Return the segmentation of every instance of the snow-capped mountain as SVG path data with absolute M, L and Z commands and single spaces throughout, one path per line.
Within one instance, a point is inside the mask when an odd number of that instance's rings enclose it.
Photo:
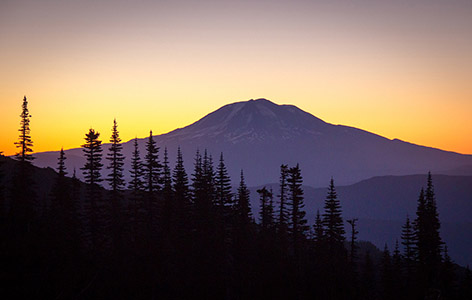
M 222 107 L 189 126 L 172 131 L 166 134 L 155 136 L 162 158 L 164 146 L 168 149 L 171 165 L 173 165 L 178 147 L 182 149 L 188 173 L 192 172 L 193 160 L 197 149 L 203 152 L 206 148 L 216 162 L 222 151 L 231 176 L 236 183 L 240 172 L 243 168 L 248 185 L 257 185 L 278 181 L 280 164 L 300 164 L 305 184 L 317 187 L 327 185 L 331 177 L 335 178 L 338 184 L 349 184 L 375 176 L 388 175 L 405 175 L 428 172 L 454 174 L 456 170 L 462 174 L 472 174 L 472 156 L 449 152 L 412 144 L 398 140 L 390 140 L 375 134 L 348 126 L 329 124 L 292 105 L 278 105 L 266 99 L 258 99 L 229 104 Z M 81 177 L 80 167 L 84 164 L 81 149 L 71 149 L 66 151 L 69 173 L 76 167 L 77 173 Z M 56 167 L 57 152 L 36 153 L 35 165 Z M 130 141 L 124 144 L 124 153 L 129 161 L 134 143 Z M 144 156 L 146 137 L 139 140 L 141 154 Z

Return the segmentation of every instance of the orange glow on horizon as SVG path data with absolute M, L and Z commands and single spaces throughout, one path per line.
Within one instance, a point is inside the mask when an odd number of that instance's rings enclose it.
M 330 123 L 357 127 L 389 138 L 466 154 L 472 154 L 472 89 L 470 83 L 472 76 L 472 18 L 472 5 L 465 3 L 430 5 L 429 1 L 415 1 L 415 7 L 387 1 L 359 1 L 355 6 L 307 1 L 221 1 L 203 0 L 197 5 L 191 1 L 182 0 L 160 3 L 145 1 L 135 4 L 119 1 L 119 5 L 85 0 L 79 3 L 50 0 L 40 4 L 31 0 L 7 3 L 0 10 L 0 41 L 2 48 L 0 55 L 0 127 L 0 151 L 9 156 L 17 152 L 13 143 L 17 140 L 23 94 L 27 96 L 31 115 L 31 131 L 34 152 L 51 151 L 80 147 L 90 126 L 100 132 L 103 142 L 108 142 L 114 117 L 123 141 L 147 136 L 152 128 L 154 134 L 161 134 L 190 124 L 227 103 L 264 97 L 278 104 L 292 104 Z

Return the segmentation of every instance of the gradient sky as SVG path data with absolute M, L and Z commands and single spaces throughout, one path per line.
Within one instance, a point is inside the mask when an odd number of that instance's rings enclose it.
M 0 151 L 14 155 L 23 95 L 27 95 L 32 116 L 31 127 L 35 152 L 78 147 L 83 143 L 84 134 L 92 127 L 101 132 L 103 141 L 109 139 L 113 118 L 117 118 L 123 140 L 146 136 L 150 129 L 159 134 L 187 125 L 225 104 L 254 98 L 266 98 L 280 104 L 293 104 L 330 123 L 353 126 L 388 137 L 462 153 L 472 154 L 472 0 L 425 0 L 275 1 L 239 1 L 179 0 L 157 1 L 81 0 L 43 1 L 0 0 Z

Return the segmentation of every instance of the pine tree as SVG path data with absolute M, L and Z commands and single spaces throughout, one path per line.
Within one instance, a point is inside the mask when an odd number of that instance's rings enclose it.
M 436 202 L 434 188 L 432 181 L 432 176 L 430 172 L 428 172 L 427 187 L 425 193 L 425 207 L 427 212 L 429 237 L 430 241 L 428 242 L 430 247 L 429 253 L 430 259 L 427 263 L 432 263 L 438 266 L 442 259 L 441 252 L 442 254 L 442 241 L 439 233 L 440 227 L 439 215 L 437 211 L 437 207 Z
M 109 152 L 106 158 L 109 162 L 109 166 L 107 168 L 111 171 L 108 176 L 107 180 L 110 184 L 111 190 L 110 201 L 111 199 L 111 224 L 112 238 L 115 249 L 120 250 L 122 246 L 121 239 L 123 223 L 121 212 L 122 191 L 125 184 L 123 172 L 124 160 L 125 158 L 122 152 L 123 148 L 117 127 L 116 119 L 114 119 L 110 141 L 111 145 L 110 144 Z
M 99 237 L 101 230 L 101 225 L 100 221 L 102 216 L 101 211 L 101 193 L 99 184 L 102 180 L 100 171 L 103 166 L 101 162 L 102 156 L 102 142 L 98 139 L 100 134 L 91 128 L 85 137 L 85 144 L 82 145 L 84 154 L 86 160 L 85 164 L 82 168 L 86 183 L 88 184 L 87 189 L 87 195 L 86 212 L 88 216 L 88 224 L 90 235 L 91 235 L 90 240 L 92 247 L 97 248 L 99 241 Z
M 287 196 L 288 186 L 287 179 L 289 170 L 287 165 L 282 164 L 280 168 L 280 187 L 279 202 L 278 225 L 279 234 L 281 238 L 287 233 L 288 227 L 287 223 L 289 218 L 288 215 Z
M 345 233 L 343 221 L 341 214 L 342 214 L 340 202 L 337 198 L 337 194 L 335 188 L 333 179 L 331 179 L 327 197 L 325 201 L 323 218 L 324 232 L 327 244 L 330 251 L 343 248 L 344 236 Z
M 157 207 L 157 193 L 160 189 L 161 175 L 161 169 L 162 167 L 158 159 L 159 148 L 153 138 L 152 131 L 150 131 L 150 135 L 146 144 L 146 153 L 144 161 L 144 169 L 145 189 L 147 193 L 145 209 L 147 213 L 146 221 L 146 225 L 149 235 L 153 232 L 156 227 Z
M 23 100 L 19 132 L 20 132 L 19 139 L 15 144 L 19 151 L 15 157 L 18 162 L 17 168 L 15 168 L 11 183 L 10 198 L 11 200 L 9 213 L 13 228 L 12 232 L 21 233 L 28 233 L 32 230 L 31 226 L 35 219 L 37 210 L 36 195 L 34 188 L 33 171 L 31 162 L 34 158 L 32 154 L 32 148 L 33 144 L 30 132 L 30 120 L 31 116 L 28 109 L 28 103 L 26 95 Z
M 405 263 L 406 278 L 407 284 L 411 281 L 413 274 L 414 269 L 415 251 L 415 246 L 416 234 L 414 229 L 411 223 L 408 215 L 407 215 L 405 224 L 402 228 L 402 232 L 401 237 L 402 241 L 401 243 L 404 247 L 403 255 Z
M 16 159 L 21 162 L 31 162 L 34 158 L 31 153 L 33 152 L 32 148 L 33 144 L 32 139 L 30 133 L 30 120 L 31 116 L 28 109 L 28 102 L 26 96 L 24 96 L 22 107 L 22 112 L 20 115 L 21 120 L 20 124 L 20 128 L 18 131 L 20 132 L 19 141 L 15 143 L 16 147 L 21 150 L 16 154 Z
M 124 186 L 123 172 L 124 160 L 125 158 L 122 152 L 123 148 L 117 127 L 116 119 L 114 119 L 112 130 L 112 134 L 110 140 L 111 146 L 110 144 L 109 152 L 106 158 L 109 162 L 109 166 L 107 168 L 111 171 L 108 176 L 107 180 L 109 183 L 111 188 L 113 200 L 117 201 L 118 194 L 121 192 Z
M 131 191 L 131 197 L 129 209 L 129 213 L 132 221 L 132 229 L 135 239 L 137 238 L 140 225 L 140 217 L 139 212 L 142 207 L 142 203 L 144 187 L 143 174 L 143 164 L 141 160 L 140 155 L 137 137 L 134 140 L 134 149 L 132 155 L 130 174 L 131 176 L 131 180 L 128 185 L 128 187 Z
M 241 169 L 240 183 L 238 188 L 236 201 L 235 205 L 235 209 L 237 220 L 237 228 L 242 231 L 246 233 L 249 231 L 252 217 L 250 203 L 250 193 L 245 183 L 243 171 Z
M 263 231 L 267 231 L 272 227 L 273 219 L 273 212 L 271 209 L 270 202 L 273 197 L 272 193 L 264 187 L 262 189 L 258 189 L 257 192 L 259 194 L 260 200 L 260 223 Z
M 169 164 L 167 147 L 165 147 L 164 150 L 163 166 L 162 173 L 162 187 L 163 203 L 162 212 L 160 217 L 162 221 L 163 227 L 163 233 L 169 233 L 171 220 L 173 213 L 173 204 L 174 206 L 173 200 L 172 179 L 171 170 Z
M 442 242 L 439 233 L 440 225 L 437 210 L 433 184 L 432 182 L 431 173 L 428 173 L 427 188 L 425 192 L 422 188 L 418 201 L 417 216 L 415 221 L 416 241 L 416 246 L 418 261 L 419 286 L 422 293 L 426 293 L 431 289 L 437 289 L 439 278 L 439 271 L 442 259 L 441 254 Z
M 216 199 L 217 205 L 221 208 L 225 208 L 231 207 L 232 203 L 232 198 L 233 196 L 231 190 L 231 180 L 229 176 L 224 162 L 223 153 L 221 153 L 219 163 L 216 172 L 215 182 L 216 192 Z
M 174 210 L 175 215 L 171 224 L 171 228 L 174 228 L 177 241 L 188 238 L 189 232 L 192 225 L 189 219 L 192 212 L 190 197 L 189 182 L 187 174 L 185 170 L 182 153 L 179 146 L 177 154 L 177 159 L 173 173 L 173 188 Z
M 307 225 L 307 221 L 305 218 L 304 204 L 302 184 L 302 180 L 301 171 L 298 164 L 294 167 L 289 169 L 287 181 L 288 185 L 288 204 L 290 208 L 290 224 L 289 231 L 291 234 L 293 251 L 297 257 L 300 254 L 302 243 L 305 240 L 307 232 L 309 228 Z

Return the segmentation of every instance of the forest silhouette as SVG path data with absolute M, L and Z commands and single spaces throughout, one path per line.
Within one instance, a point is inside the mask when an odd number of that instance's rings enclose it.
M 357 219 L 343 220 L 341 202 L 337 195 L 334 178 L 330 178 L 323 211 L 305 212 L 302 171 L 301 166 L 281 164 L 278 190 L 265 187 L 258 189 L 260 212 L 258 216 L 252 214 L 248 189 L 241 169 L 238 188 L 234 190 L 221 152 L 216 163 L 206 150 L 195 152 L 193 172 L 189 175 L 184 168 L 184 159 L 179 147 L 174 169 L 169 165 L 167 149 L 159 147 L 150 132 L 143 154 L 135 138 L 130 171 L 124 171 L 124 159 L 117 121 L 113 121 L 109 146 L 105 150 L 99 133 L 91 128 L 86 134 L 82 147 L 86 161 L 82 168 L 84 183 L 77 179 L 75 170 L 70 178 L 65 167 L 66 156 L 61 148 L 51 190 L 44 194 L 37 177 L 39 169 L 32 165 L 34 157 L 27 97 L 23 98 L 16 160 L 0 156 L 0 171 L 8 170 L 9 175 L 0 173 L 0 263 L 1 295 L 6 299 L 295 299 L 472 299 L 472 281 L 470 269 L 454 264 L 440 235 L 440 222 L 431 172 L 425 179 L 426 188 L 419 187 L 416 216 L 406 216 L 400 239 L 391 252 L 386 245 L 382 252 L 367 241 L 358 241 Z M 316 215 L 315 223 L 309 226 L 305 213 Z M 124 172 L 130 172 L 131 180 L 125 183 Z M 100 186 L 105 179 L 110 189 Z M 104 168 L 108 171 L 106 178 L 101 178 Z M 345 221 L 351 226 L 345 229 Z

